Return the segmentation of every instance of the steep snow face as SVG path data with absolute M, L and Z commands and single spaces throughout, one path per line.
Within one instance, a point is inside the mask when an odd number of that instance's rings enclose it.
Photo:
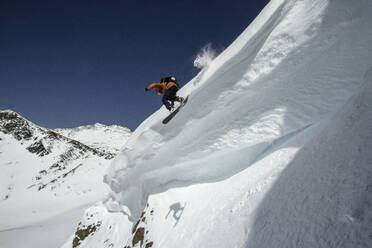
M 240 35 L 236 41 L 214 60 L 195 78 L 179 91 L 179 95 L 189 95 L 189 102 L 166 127 L 161 122 L 168 112 L 162 108 L 147 119 L 138 127 L 111 165 L 105 179 L 112 191 L 106 201 L 86 211 L 93 218 L 83 220 L 84 226 L 101 224 L 86 237 L 72 236 L 64 247 L 70 247 L 72 242 L 81 247 L 267 247 L 369 247 L 372 235 L 367 231 L 371 224 L 371 205 L 369 200 L 371 175 L 368 165 L 371 160 L 370 150 L 371 118 L 369 92 L 370 77 L 366 75 L 367 83 L 361 91 L 364 76 L 372 64 L 372 1 L 272 0 L 252 24 Z M 354 233 L 346 237 L 340 237 L 352 229 Z M 354 194 L 363 188 L 363 193 Z M 322 214 L 315 218 L 320 210 Z M 348 101 L 355 94 L 354 100 Z
M 114 154 L 118 153 L 128 139 L 131 134 L 131 130 L 125 127 L 114 125 L 107 126 L 99 123 L 93 125 L 81 126 L 75 128 L 71 128 L 55 129 L 54 131 L 72 139 L 79 141 L 89 146 L 99 150 L 103 152 L 109 152 Z
M 372 66 L 365 76 L 365 82 L 360 89 L 330 120 L 323 124 L 321 131 L 316 135 L 297 153 L 295 158 L 288 164 L 261 204 L 257 214 L 247 243 L 248 247 L 296 247 L 300 246 L 313 247 L 372 247 L 372 143 Z M 274 238 L 269 238 L 266 235 L 269 231 Z M 266 227 L 267 223 L 270 223 L 270 227 Z
M 0 112 L 0 220 L 0 230 L 8 229 L 21 226 L 39 221 L 54 215 L 101 199 L 108 192 L 108 188 L 103 182 L 103 176 L 108 166 L 115 154 L 91 147 L 78 141 L 68 138 L 51 130 L 40 127 L 25 119 L 14 111 L 6 110 Z
M 185 186 L 191 184 L 217 181 L 231 176 L 237 172 L 246 168 L 274 141 L 298 131 L 325 118 L 338 109 L 360 85 L 364 74 L 371 64 L 371 33 L 370 1 L 362 1 L 357 4 L 346 1 L 274 1 L 269 4 L 255 23 L 261 24 L 260 28 L 253 33 L 254 28 L 249 28 L 219 57 L 211 65 L 197 81 L 193 81 L 180 91 L 180 95 L 190 95 L 190 102 L 166 127 L 159 121 L 166 116 L 166 110 L 162 108 L 139 127 L 122 152 L 114 162 L 106 178 L 115 193 L 114 200 L 129 207 L 132 213 L 137 216 L 141 213 L 148 195 L 171 187 L 172 182 Z

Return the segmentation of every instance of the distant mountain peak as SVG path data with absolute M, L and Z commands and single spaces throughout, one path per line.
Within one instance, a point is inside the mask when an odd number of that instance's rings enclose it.
M 7 134 L 12 134 L 15 139 L 20 140 L 24 139 L 28 140 L 32 137 L 34 132 L 36 128 L 36 126 L 32 124 L 27 120 L 17 113 L 11 110 L 1 110 L 0 113 L 0 131 L 1 131 Z
M 122 146 L 126 141 L 130 134 L 129 129 L 118 126 L 114 128 L 97 123 L 92 125 L 84 126 L 72 129 L 61 129 L 51 130 L 39 126 L 26 119 L 16 112 L 11 110 L 0 110 L 0 142 L 7 142 L 7 145 L 16 146 L 16 156 L 31 156 L 31 160 L 39 160 L 42 166 L 37 174 L 32 175 L 33 181 L 28 187 L 30 188 L 37 186 L 38 190 L 42 190 L 48 186 L 52 188 L 57 184 L 64 181 L 67 176 L 72 174 L 85 163 L 82 162 L 88 158 L 101 158 L 106 160 L 110 160 L 115 157 L 117 151 L 110 146 L 110 142 L 105 140 L 108 135 L 109 139 L 118 146 Z M 67 134 L 81 134 L 83 133 L 89 140 L 93 138 L 95 142 L 86 143 L 78 139 L 74 139 L 73 135 Z M 98 136 L 97 130 L 106 130 L 100 131 Z M 15 161 L 9 161 L 11 164 Z M 9 198 L 8 194 L 5 198 Z M 77 165 L 77 161 L 80 161 Z
M 81 142 L 97 149 L 104 152 L 110 152 L 114 154 L 118 153 L 125 142 L 128 139 L 132 132 L 129 128 L 117 125 L 107 125 L 99 123 L 89 125 L 85 125 L 72 128 L 62 128 L 54 129 L 54 131 L 72 139 L 77 140 Z

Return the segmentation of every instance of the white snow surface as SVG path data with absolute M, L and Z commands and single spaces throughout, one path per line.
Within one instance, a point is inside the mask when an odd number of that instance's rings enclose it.
M 110 125 L 108 126 L 100 123 L 96 123 L 93 125 L 80 126 L 75 128 L 60 128 L 53 130 L 62 135 L 81 142 L 89 146 L 97 149 L 104 152 L 110 152 L 116 154 L 119 152 L 131 134 L 131 129 L 117 125 Z
M 103 199 L 109 193 L 109 187 L 103 183 L 103 176 L 114 156 L 108 151 L 100 153 L 93 149 L 66 137 L 60 136 L 52 131 L 38 126 L 10 110 L 0 111 L 0 239 L 0 248 L 46 247 L 57 247 L 62 245 L 72 232 L 86 208 L 94 203 Z M 109 133 L 109 139 L 119 140 L 127 137 L 127 128 L 121 128 L 126 131 L 121 133 L 114 131 Z M 31 152 L 29 148 L 36 144 L 41 144 L 44 149 L 39 152 Z M 127 139 L 122 139 L 123 146 Z M 94 138 L 98 141 L 101 136 Z M 106 142 L 103 137 L 102 144 Z
M 109 198 L 87 210 L 82 222 L 86 226 L 99 223 L 97 230 L 79 242 L 79 247 L 144 247 L 150 244 L 154 247 L 227 247 L 372 247 L 372 116 L 372 2 L 368 0 L 351 1 L 345 0 L 272 0 L 249 27 L 221 54 L 179 91 L 180 96 L 190 96 L 187 104 L 167 126 L 160 122 L 168 114 L 164 106 L 142 123 L 131 136 L 121 152 L 112 163 L 105 177 L 105 181 L 111 188 Z M 76 236 L 72 235 L 63 247 L 70 247 Z

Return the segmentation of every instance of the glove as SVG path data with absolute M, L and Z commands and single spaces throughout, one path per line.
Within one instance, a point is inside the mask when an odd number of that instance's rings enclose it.
M 145 88 L 145 91 L 149 91 L 149 89 L 147 88 Z

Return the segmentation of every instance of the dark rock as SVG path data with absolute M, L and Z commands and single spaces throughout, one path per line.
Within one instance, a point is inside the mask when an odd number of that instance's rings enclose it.
M 34 143 L 28 147 L 27 146 L 27 150 L 40 156 L 48 155 L 51 152 L 46 149 L 41 141 L 41 140 L 39 141 Z

